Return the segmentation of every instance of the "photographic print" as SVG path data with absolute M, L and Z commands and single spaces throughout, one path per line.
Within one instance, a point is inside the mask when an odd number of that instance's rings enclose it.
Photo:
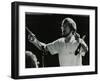
M 97 72 L 97 7 L 91 6 L 77 6 L 71 5 L 51 4 L 36 3 L 20 2 L 13 2 L 12 5 L 12 78 L 18 79 L 25 78 L 33 78 L 46 77 L 65 76 L 89 74 L 96 74 Z

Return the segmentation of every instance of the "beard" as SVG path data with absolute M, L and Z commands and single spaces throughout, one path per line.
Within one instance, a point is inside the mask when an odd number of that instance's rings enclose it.
M 68 37 L 69 36 L 71 32 L 67 33 L 63 33 L 62 31 L 62 37 Z

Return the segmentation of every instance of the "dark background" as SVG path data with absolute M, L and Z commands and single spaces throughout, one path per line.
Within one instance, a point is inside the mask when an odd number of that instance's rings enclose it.
M 47 44 L 48 43 L 52 42 L 57 39 L 61 37 L 61 24 L 63 19 L 67 17 L 70 17 L 71 18 L 76 22 L 77 26 L 77 31 L 80 35 L 82 37 L 84 35 L 86 35 L 85 41 L 89 48 L 89 16 L 87 15 L 79 15 L 63 14 L 55 14 L 39 13 L 32 13 L 26 12 L 25 18 L 26 25 L 31 31 L 32 32 L 36 35 L 37 39 L 42 42 Z M 28 41 L 27 37 L 29 33 L 26 30 L 26 50 L 33 52 L 37 57 L 39 62 L 40 62 L 39 67 L 42 67 L 43 64 L 42 63 L 43 59 L 42 61 L 42 54 L 40 50 L 39 50 L 32 44 Z M 45 55 L 44 58 L 44 63 L 45 67 L 55 67 L 59 66 L 59 64 L 58 55 L 53 55 L 47 54 L 49 55 Z M 82 57 L 83 59 L 82 64 L 85 65 L 89 65 L 89 50 L 84 57 Z

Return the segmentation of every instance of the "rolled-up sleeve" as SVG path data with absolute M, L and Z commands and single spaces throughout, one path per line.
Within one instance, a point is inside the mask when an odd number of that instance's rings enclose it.
M 48 50 L 52 55 L 60 53 L 59 52 L 59 41 L 57 40 L 53 42 L 46 45 L 46 47 Z

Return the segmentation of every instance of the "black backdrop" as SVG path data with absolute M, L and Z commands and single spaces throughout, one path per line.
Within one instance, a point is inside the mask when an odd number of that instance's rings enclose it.
M 77 31 L 80 35 L 82 37 L 84 35 L 86 35 L 85 41 L 87 44 L 89 48 L 89 16 L 87 15 L 77 15 L 61 14 L 50 14 L 44 13 L 46 14 L 42 13 L 32 13 L 26 12 L 25 18 L 26 25 L 31 31 L 32 32 L 34 33 L 39 41 L 46 43 L 46 44 L 51 42 L 61 37 L 61 24 L 63 19 L 67 17 L 70 17 L 71 18 L 76 22 L 77 26 Z M 27 37 L 29 33 L 26 30 L 26 50 L 32 51 L 37 57 L 39 62 L 40 62 L 39 67 L 42 67 L 43 63 L 42 65 L 42 56 L 40 51 L 32 44 L 28 41 Z M 58 55 L 51 55 L 47 54 L 49 55 L 44 56 L 44 63 L 45 67 L 52 67 L 59 66 L 59 64 Z M 89 50 L 88 53 L 86 53 L 85 57 L 81 57 L 83 58 L 83 65 L 89 65 Z

